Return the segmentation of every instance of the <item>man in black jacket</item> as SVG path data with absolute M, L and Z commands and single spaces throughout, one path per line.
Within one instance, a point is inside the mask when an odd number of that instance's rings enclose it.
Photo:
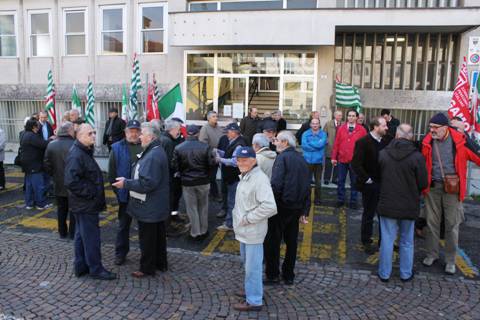
M 414 237 L 414 223 L 419 214 L 420 208 L 420 193 L 429 183 L 425 160 L 413 143 L 413 131 L 411 126 L 406 124 L 400 124 L 397 129 L 396 138 L 385 148 L 380 152 L 379 161 L 382 179 L 389 183 L 382 183 L 377 210 L 380 217 L 381 233 L 382 240 L 380 250 L 378 275 L 381 281 L 387 282 L 391 274 L 392 264 L 393 246 L 397 236 L 397 230 L 400 229 L 399 249 L 400 257 L 400 279 L 405 282 L 413 279 Z
M 187 213 L 190 223 L 190 238 L 196 240 L 202 240 L 208 236 L 208 198 L 210 187 L 210 172 L 216 165 L 215 157 L 213 153 L 212 149 L 209 145 L 198 140 L 199 132 L 198 126 L 194 125 L 187 126 L 187 137 L 186 141 L 176 147 L 174 151 L 172 163 L 173 170 L 179 173 L 180 175 Z
M 393 139 L 395 138 L 396 132 L 397 127 L 400 125 L 400 121 L 392 116 L 391 113 L 390 109 L 382 109 L 381 111 L 381 115 L 387 122 L 388 129 L 386 137 L 385 137 L 387 144 Z
M 250 109 L 249 114 L 242 119 L 240 123 L 240 131 L 241 133 L 247 141 L 250 146 L 253 138 L 253 137 L 257 132 L 257 128 L 260 120 L 258 116 L 258 112 L 257 108 L 253 107 L 251 108 Z
M 229 143 L 225 152 L 217 150 L 217 162 L 221 163 L 222 177 L 227 186 L 227 211 L 225 221 L 222 225 L 218 226 L 216 230 L 223 231 L 233 231 L 233 221 L 232 212 L 235 205 L 235 199 L 236 189 L 239 182 L 239 178 L 240 172 L 237 166 L 236 159 L 236 150 L 243 146 L 247 146 L 248 143 L 245 138 L 241 135 L 239 126 L 235 122 L 227 125 L 226 127 Z
M 39 133 L 40 129 L 40 124 L 36 119 L 32 118 L 26 122 L 24 133 L 21 136 L 20 144 L 21 152 L 20 154 L 22 169 L 25 173 L 25 197 L 26 209 L 32 209 L 35 205 L 37 209 L 42 210 L 51 207 L 47 202 L 45 195 L 45 187 L 43 163 L 44 153 L 49 141 L 44 140 Z
M 103 175 L 93 155 L 96 134 L 93 128 L 88 124 L 80 125 L 76 135 L 77 139 L 71 148 L 66 160 L 64 184 L 68 192 L 68 201 L 76 221 L 74 245 L 74 272 L 77 278 L 89 273 L 93 279 L 108 280 L 116 279 L 116 274 L 107 271 L 103 266 L 101 260 L 101 244 L 99 222 L 99 213 L 105 209 L 106 205 L 105 199 Z
M 384 138 L 387 132 L 386 120 L 382 117 L 375 117 L 370 122 L 370 133 L 359 139 L 355 144 L 354 154 L 351 165 L 357 177 L 355 186 L 362 194 L 363 211 L 361 229 L 361 239 L 364 249 L 367 254 L 373 254 L 377 249 L 372 245 L 373 223 L 379 194 L 380 182 L 380 172 L 378 164 L 378 158 L 379 152 L 387 145 Z
M 124 131 L 126 123 L 122 119 L 118 117 L 118 111 L 115 107 L 109 108 L 109 118 L 106 123 L 103 138 L 103 144 L 107 146 L 110 152 L 111 148 L 111 145 L 116 142 L 122 140 L 125 136 Z
M 286 285 L 292 285 L 295 277 L 294 270 L 296 260 L 299 223 L 307 223 L 306 217 L 308 216 L 310 208 L 310 181 L 311 175 L 306 162 L 301 154 L 295 151 L 296 143 L 295 137 L 291 132 L 283 131 L 278 134 L 276 144 L 279 154 L 276 158 L 272 171 L 271 184 L 277 207 L 278 214 L 268 219 L 268 230 L 264 244 L 264 249 L 266 264 L 266 279 L 265 284 L 275 284 L 279 283 L 280 269 L 279 271 L 280 253 L 280 246 L 282 239 L 285 241 L 286 247 L 285 258 L 282 267 L 282 277 Z
M 57 131 L 57 139 L 49 143 L 45 152 L 44 161 L 44 166 L 46 173 L 53 177 L 54 187 L 57 205 L 57 209 L 58 231 L 61 238 L 66 238 L 68 235 L 72 240 L 74 238 L 75 230 L 75 218 L 69 211 L 68 194 L 64 184 L 65 168 L 65 160 L 74 142 L 75 131 L 73 123 L 69 122 L 63 122 Z M 66 222 L 69 215 L 69 227 Z

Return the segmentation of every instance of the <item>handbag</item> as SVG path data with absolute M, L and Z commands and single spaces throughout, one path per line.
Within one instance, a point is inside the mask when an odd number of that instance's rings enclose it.
M 444 171 L 443 166 L 438 148 L 438 147 L 434 142 L 434 148 L 438 159 L 440 163 L 440 168 L 442 177 L 444 184 L 444 191 L 449 194 L 458 194 L 460 189 L 460 180 L 458 175 L 456 174 L 451 174 L 445 175 Z

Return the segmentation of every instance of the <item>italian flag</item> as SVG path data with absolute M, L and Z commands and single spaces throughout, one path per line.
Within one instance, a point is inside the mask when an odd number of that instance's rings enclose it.
M 77 92 L 76 86 L 74 84 L 73 88 L 72 97 L 71 96 L 72 104 L 72 109 L 77 109 L 80 113 L 81 115 L 81 102 Z
M 185 109 L 182 101 L 182 97 L 181 93 L 180 84 L 178 84 L 168 92 L 159 100 L 158 104 L 158 108 L 162 119 L 167 120 L 174 118 L 179 118 L 185 121 Z

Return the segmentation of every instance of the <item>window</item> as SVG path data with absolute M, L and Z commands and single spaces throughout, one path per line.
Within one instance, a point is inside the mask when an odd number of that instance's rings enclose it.
M 266 9 L 264 10 L 275 9 L 283 9 L 283 0 L 268 0 L 266 1 L 244 1 L 226 2 L 221 2 L 221 10 L 259 10 Z
M 166 29 L 168 12 L 166 4 L 145 4 L 140 6 L 139 14 L 140 13 L 139 20 L 141 24 L 140 28 L 141 46 L 139 51 L 145 53 L 161 53 L 166 52 L 167 47 L 166 42 L 167 33 Z
M 51 43 L 50 16 L 49 11 L 29 11 L 29 21 L 30 43 L 30 53 L 32 57 L 51 56 L 52 54 Z
M 102 54 L 117 54 L 125 52 L 126 32 L 125 27 L 125 11 L 123 6 L 106 6 L 100 8 L 101 34 L 99 47 Z
M 193 11 L 191 12 L 198 11 L 214 11 L 218 10 L 219 4 L 218 2 L 190 2 L 189 5 L 189 11 Z
M 317 6 L 317 1 L 315 0 L 288 0 L 287 3 L 287 8 L 290 9 L 307 9 L 316 8 Z
M 14 13 L 0 13 L 0 56 L 5 57 L 9 56 L 13 57 L 17 56 L 16 49 L 16 27 L 15 25 L 16 21 L 16 17 Z
M 79 10 L 72 10 L 66 9 L 64 12 L 64 32 L 65 36 L 64 41 L 65 41 L 64 45 L 65 55 L 87 55 L 86 38 L 86 27 L 87 25 L 86 10 L 83 9 Z

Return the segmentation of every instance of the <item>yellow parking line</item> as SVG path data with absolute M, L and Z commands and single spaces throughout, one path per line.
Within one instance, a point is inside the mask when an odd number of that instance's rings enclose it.
M 24 203 L 24 200 L 18 200 L 11 203 L 9 203 L 2 205 L 0 205 L 0 209 L 3 208 L 11 207 L 19 204 Z
M 101 220 L 99 224 L 101 227 L 106 225 L 112 221 L 113 221 L 118 218 L 117 217 L 118 206 L 107 205 L 107 209 L 106 212 L 109 213 L 105 218 Z
M 221 232 L 217 232 L 205 249 L 201 252 L 202 255 L 209 256 L 213 253 L 216 248 L 225 237 L 227 233 L 222 231 Z
M 303 238 L 300 249 L 300 260 L 304 262 L 308 262 L 310 259 L 311 254 L 312 250 L 312 239 L 314 219 L 315 206 L 314 206 L 312 202 L 311 205 L 308 218 L 309 222 L 308 224 L 304 225 L 303 232 Z M 311 199 L 314 199 L 314 193 L 312 188 L 311 195 Z
M 28 217 L 19 221 L 17 225 L 23 225 L 25 224 L 29 226 L 30 226 L 35 223 L 34 221 L 39 218 L 42 217 L 52 211 L 55 208 L 51 207 L 36 214 L 30 217 Z M 1 222 L 3 223 L 7 223 L 7 220 L 13 219 L 11 220 L 14 221 L 18 217 L 14 217 L 3 221 Z M 15 225 L 13 225 L 9 227 L 11 228 L 17 226 Z M 21 215 L 20 218 L 22 217 Z
M 347 237 L 347 228 L 346 215 L 345 208 L 342 208 L 338 210 L 339 227 L 338 246 L 337 254 L 338 256 L 338 263 L 343 265 L 346 261 L 347 249 L 346 243 Z

